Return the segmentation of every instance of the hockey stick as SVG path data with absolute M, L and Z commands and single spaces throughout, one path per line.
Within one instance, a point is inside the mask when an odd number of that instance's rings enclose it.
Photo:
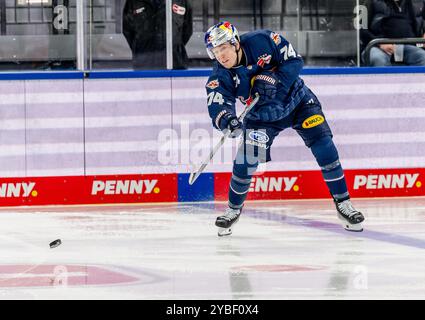
M 189 179 L 189 184 L 192 185 L 201 174 L 207 166 L 208 164 L 213 158 L 216 153 L 224 143 L 229 136 L 230 136 L 231 132 L 230 130 L 227 130 L 221 138 L 219 142 L 217 144 L 210 152 L 208 156 L 202 163 L 198 169 L 190 174 Z M 238 119 L 242 123 L 245 117 L 253 108 L 256 104 L 260 98 L 258 94 L 257 94 L 255 98 L 249 103 L 241 114 Z

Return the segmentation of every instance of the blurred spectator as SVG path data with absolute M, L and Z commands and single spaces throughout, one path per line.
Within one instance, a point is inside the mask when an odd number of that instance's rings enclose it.
M 425 37 L 424 28 L 425 11 L 424 0 L 415 1 L 409 0 L 367 0 L 366 4 L 368 11 L 368 29 L 363 29 L 360 31 L 363 48 L 364 49 L 371 40 L 379 38 L 408 38 Z M 425 50 L 415 45 L 405 44 L 407 45 L 381 44 L 371 49 L 370 54 L 370 66 L 389 66 L 396 62 L 401 62 L 407 65 L 425 66 Z M 363 50 L 363 61 L 365 53 Z
M 414 11 L 415 9 L 417 24 L 420 32 L 421 32 L 425 35 L 425 0 L 412 0 Z
M 127 0 L 125 4 L 123 15 L 123 32 L 132 51 L 133 57 L 133 67 L 136 69 L 166 69 L 166 25 L 165 0 Z M 189 0 L 172 0 L 173 20 L 173 69 L 187 69 L 188 59 L 185 47 L 192 34 L 192 7 Z

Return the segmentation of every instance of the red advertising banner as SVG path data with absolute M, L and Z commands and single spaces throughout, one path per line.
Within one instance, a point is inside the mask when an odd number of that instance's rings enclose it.
M 268 172 L 261 174 L 257 174 L 252 178 L 247 200 L 268 200 L 291 199 L 324 198 L 330 195 L 321 176 L 321 172 L 315 171 L 300 171 L 298 172 L 292 171 L 290 172 Z M 231 173 L 215 173 L 215 200 L 227 200 L 228 196 L 229 182 L 231 177 Z
M 425 196 L 425 190 L 424 186 L 425 172 L 425 168 L 408 168 L 406 169 L 377 169 L 345 170 L 345 175 L 348 187 L 351 197 L 391 197 L 414 196 Z M 252 179 L 247 200 L 305 199 L 329 198 L 330 194 L 323 179 L 320 171 L 291 171 L 289 172 L 268 172 L 256 175 Z M 215 200 L 227 200 L 228 194 L 229 182 L 231 177 L 231 173 L 215 173 Z
M 124 175 L 90 176 L 45 177 L 27 178 L 6 178 L 0 179 L 0 206 L 43 205 L 91 204 L 114 203 L 141 203 L 164 202 L 177 202 L 177 174 L 150 174 L 148 175 Z
M 425 196 L 425 188 L 424 184 L 425 180 L 425 168 L 406 168 L 404 169 L 392 169 L 348 170 L 345 173 L 351 194 L 354 197 L 392 197 L 415 196 Z
M 142 175 L 112 175 L 90 176 L 41 177 L 29 178 L 0 178 L 0 206 L 97 204 L 110 203 L 141 203 L 174 202 L 179 201 L 178 193 L 185 194 L 185 186 L 181 184 L 182 190 L 178 190 L 178 174 L 144 174 Z M 377 169 L 345 170 L 345 176 L 350 194 L 353 198 L 360 197 L 386 197 L 425 196 L 425 168 L 407 168 L 403 169 Z M 309 199 L 330 198 L 329 192 L 320 171 L 290 171 L 286 172 L 268 172 L 255 175 L 252 179 L 248 196 L 248 200 Z M 214 199 L 220 201 L 227 201 L 229 184 L 231 173 L 214 173 L 214 180 L 214 197 L 207 195 L 206 200 Z

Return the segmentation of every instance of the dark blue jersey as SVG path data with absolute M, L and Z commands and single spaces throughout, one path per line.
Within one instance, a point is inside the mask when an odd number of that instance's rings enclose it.
M 270 30 L 259 30 L 242 35 L 240 43 L 245 57 L 246 66 L 260 64 L 264 70 L 273 71 L 279 80 L 279 93 L 276 97 L 276 102 L 253 109 L 248 115 L 247 119 L 262 121 L 277 121 L 287 116 L 291 113 L 306 94 L 305 86 L 303 81 L 298 77 L 303 66 L 303 60 L 296 52 L 292 46 L 284 37 Z M 215 61 L 212 73 L 208 80 L 206 87 L 208 98 L 207 102 L 210 116 L 216 128 L 220 128 L 220 121 L 222 116 L 227 112 L 235 114 L 235 104 L 237 97 L 237 92 L 238 86 L 242 85 L 239 78 L 235 72 L 235 68 L 227 69 Z

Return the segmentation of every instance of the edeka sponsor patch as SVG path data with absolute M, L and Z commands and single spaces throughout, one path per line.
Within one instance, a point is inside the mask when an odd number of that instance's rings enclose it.
M 310 117 L 303 121 L 302 127 L 305 129 L 307 129 L 315 127 L 323 123 L 325 119 L 324 118 L 323 116 L 319 115 L 314 115 Z

